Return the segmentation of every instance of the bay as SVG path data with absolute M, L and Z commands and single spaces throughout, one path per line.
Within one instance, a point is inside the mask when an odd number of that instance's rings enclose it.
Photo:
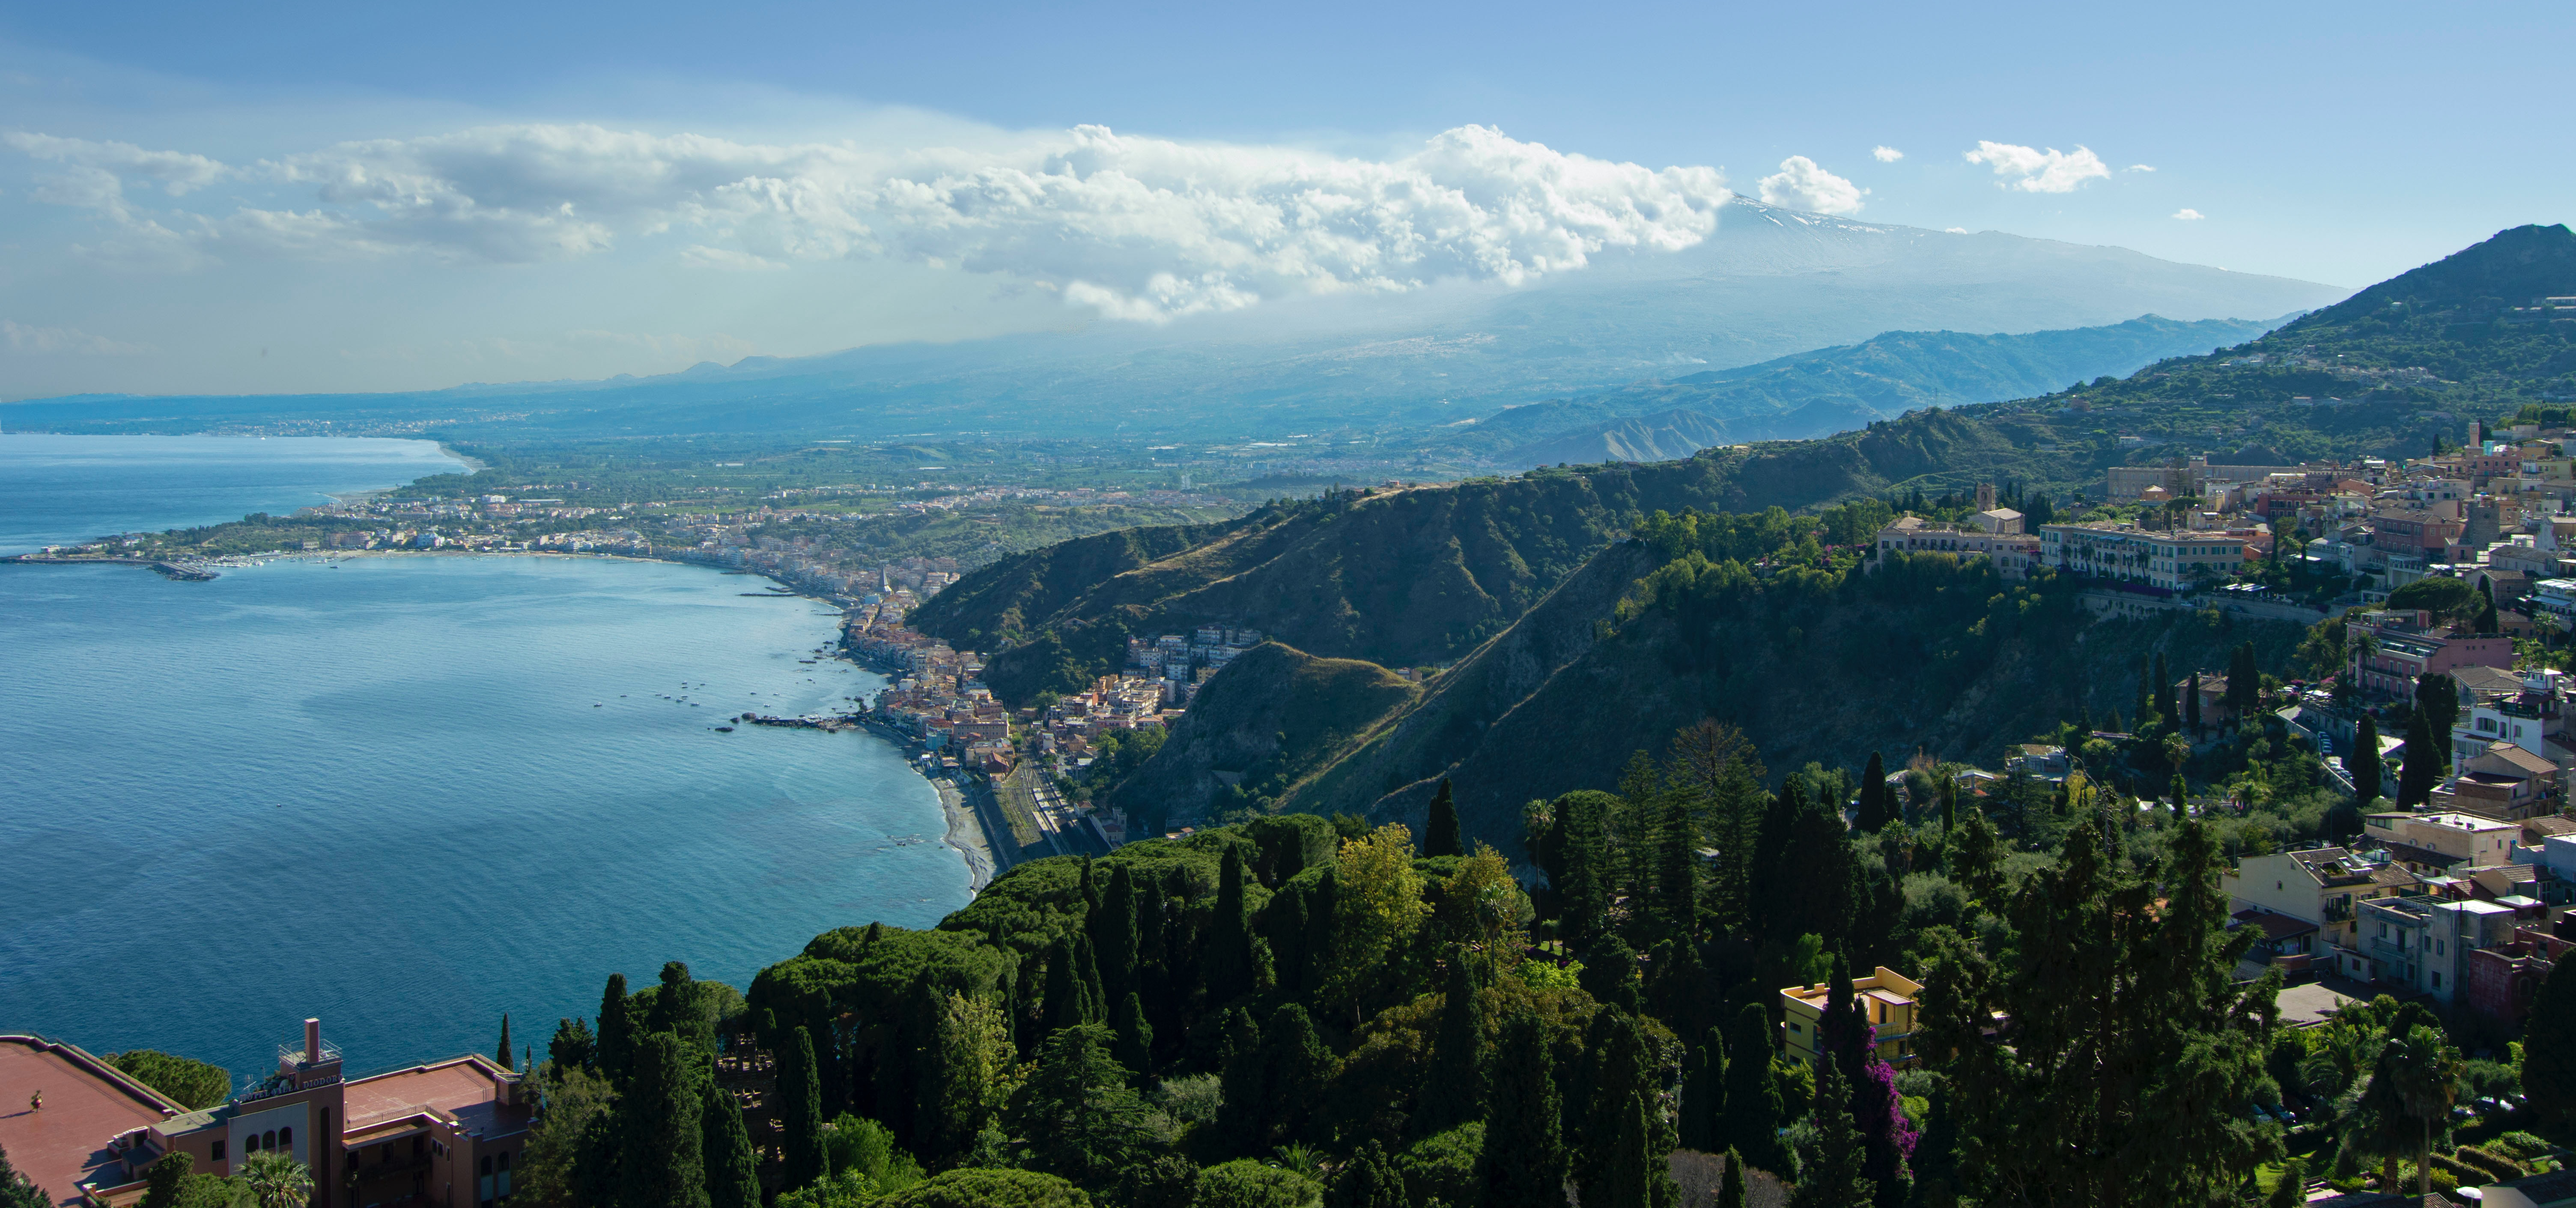
M 870 922 L 926 927 L 970 898 L 964 861 L 946 845 L 937 797 L 891 745 L 865 734 L 718 725 L 736 713 L 804 714 L 874 692 L 878 677 L 815 652 L 835 635 L 836 616 L 810 600 L 742 597 L 766 581 L 683 566 L 609 559 L 427 555 L 275 560 L 191 584 L 117 566 L 0 566 L 0 832 L 0 1030 L 37 1031 L 102 1052 L 142 1046 L 187 1054 L 257 1077 L 315 1014 L 358 1072 L 494 1048 L 502 1012 L 512 1014 L 514 1041 L 542 1049 L 558 1017 L 593 1014 L 607 973 L 649 985 L 666 959 L 739 986 L 825 928 Z
M 428 475 L 464 471 L 468 465 L 430 441 L 381 438 L 36 435 L 0 434 L 0 554 L 28 552 L 50 544 L 78 543 L 107 535 L 236 521 L 255 511 L 279 515 L 329 502 L 331 495 L 385 489 Z

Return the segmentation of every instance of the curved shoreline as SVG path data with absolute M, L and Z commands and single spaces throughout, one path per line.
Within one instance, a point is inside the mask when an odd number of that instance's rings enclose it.
M 232 555 L 206 560 L 200 565 L 227 567 L 252 566 L 279 560 L 331 562 L 361 558 L 426 557 L 537 557 L 575 559 L 588 558 L 683 566 L 759 577 L 777 585 L 782 599 L 790 596 L 838 607 L 831 599 L 764 572 L 724 571 L 718 567 L 681 559 L 589 551 L 551 550 L 374 549 L 337 551 L 287 550 L 272 553 Z M 861 717 L 862 729 L 905 755 L 905 765 L 931 784 L 946 822 L 943 844 L 958 852 L 968 871 L 970 894 L 979 894 L 998 871 L 996 855 L 984 827 L 953 781 L 921 771 L 907 743 Z M 148 560 L 113 557 L 69 557 L 23 554 L 0 557 L 0 562 L 33 565 L 149 565 Z M 832 656 L 882 676 L 886 670 L 871 666 L 844 648 L 837 633 L 831 643 Z

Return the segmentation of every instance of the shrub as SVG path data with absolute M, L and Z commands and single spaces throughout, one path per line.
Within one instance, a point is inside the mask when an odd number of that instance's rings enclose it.
M 1193 1208 L 1315 1208 L 1322 1203 L 1322 1186 L 1297 1173 L 1250 1159 L 1237 1159 L 1202 1171 Z
M 1422 1205 L 1437 1201 L 1454 1206 L 1475 1203 L 1480 1187 L 1478 1171 L 1486 1126 L 1479 1120 L 1417 1141 L 1397 1159 L 1396 1165 L 1404 1181 L 1408 1197 L 1414 1204 Z
M 875 1201 L 871 1208 L 1091 1208 L 1086 1193 L 1067 1181 L 1054 1176 L 1019 1170 L 972 1168 L 947 1172 Z

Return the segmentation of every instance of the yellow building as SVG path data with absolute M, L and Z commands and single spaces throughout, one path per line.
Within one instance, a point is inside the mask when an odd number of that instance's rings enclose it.
M 1877 1057 L 1893 1066 L 1903 1067 L 1915 1060 L 1911 1039 L 1915 1030 L 1917 1005 L 1923 986 L 1884 967 L 1877 967 L 1871 976 L 1853 979 L 1852 994 L 1875 1029 Z M 1830 995 L 1830 982 L 1810 986 L 1786 988 L 1780 991 L 1787 1054 L 1812 1064 L 1818 1057 L 1818 1029 Z

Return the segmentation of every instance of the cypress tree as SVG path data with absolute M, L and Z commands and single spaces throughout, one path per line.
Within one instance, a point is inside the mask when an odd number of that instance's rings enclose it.
M 2169 728 L 2176 725 L 2180 719 L 2173 698 L 2173 689 L 2166 654 L 2159 652 L 2154 656 L 2153 671 L 2154 682 L 2152 698 L 2160 717 Z
M 1295 1002 L 1279 1006 L 1264 1028 L 1261 1057 L 1266 1095 L 1263 1149 L 1300 1140 L 1333 1074 L 1335 1059 L 1319 1037 L 1307 1012 Z
M 1776 1136 L 1784 1113 L 1779 1090 L 1769 1067 L 1776 1046 L 1768 1011 L 1761 1003 L 1747 1004 L 1738 1013 L 1728 1037 L 1723 1124 L 1714 1143 L 1733 1149 L 1758 1168 L 1784 1174 L 1791 1168 Z
M 1463 949 L 1452 947 L 1440 1018 L 1433 1041 L 1430 1071 L 1415 1099 L 1414 1130 L 1426 1136 L 1482 1116 L 1484 1071 L 1482 1018 L 1474 973 Z
M 622 974 L 612 974 L 605 985 L 598 1015 L 597 1060 L 599 1071 L 614 1085 L 622 1088 L 630 1075 L 635 1045 L 634 1021 L 630 1006 L 626 980 Z
M 1940 812 L 1944 835 L 1947 836 L 1955 827 L 1957 819 L 1957 786 L 1956 777 L 1944 775 L 1940 790 Z
M 1121 999 L 1113 1020 L 1113 1057 L 1142 1079 L 1152 1074 L 1152 1058 L 1153 1030 L 1145 1015 L 1140 995 L 1131 990 Z
M 2478 583 L 2481 602 L 2475 622 L 2475 632 L 2482 635 L 2497 634 L 2500 630 L 2499 617 L 2493 594 L 2490 580 L 2482 578 Z
M 619 1208 L 710 1208 L 703 1159 L 703 1107 L 682 1042 L 668 1032 L 655 1032 L 637 1039 L 629 1087 L 617 1099 L 621 1156 Z
M 822 1114 L 820 1085 L 815 1050 L 809 1030 L 801 1025 L 795 1027 L 778 1056 L 777 1081 L 779 1100 L 777 1111 L 782 1131 L 785 1187 L 793 1190 L 810 1185 L 824 1174 L 824 1158 L 821 1138 Z
M 2441 778 L 2440 756 L 2423 709 L 2419 708 L 2414 711 L 2409 723 L 2400 773 L 2397 804 L 2400 809 L 2421 809 Z
M 1567 1158 L 1561 1130 L 1561 1107 L 1545 1023 L 1533 1013 L 1522 1010 L 1506 1020 L 1501 1028 L 1494 1070 L 1492 1106 L 1485 1135 L 1482 1208 L 1563 1208 Z
M 1452 782 L 1445 776 L 1440 783 L 1430 807 L 1422 849 L 1425 857 L 1454 856 L 1465 855 L 1458 814 L 1454 803 Z
M 1221 1100 L 1218 1122 L 1219 1132 L 1234 1152 L 1257 1153 L 1265 1130 L 1264 1115 L 1267 1093 L 1259 1027 L 1241 1005 L 1228 1008 L 1221 1020 L 1219 1045 Z
M 2419 678 L 2416 695 L 2417 711 L 2424 715 L 2427 728 L 2433 738 L 2442 768 L 2448 769 L 2452 756 L 2451 735 L 2458 716 L 2458 682 L 2445 674 L 2435 673 Z
M 496 1052 L 496 1062 L 504 1069 L 515 1068 L 513 1058 L 509 1016 L 506 1011 L 502 1017 Z
M 1627 1012 L 1604 1008 L 1588 1040 L 1592 1068 L 1591 1102 L 1576 1163 L 1580 1202 L 1646 1208 L 1661 1199 L 1661 1184 L 1667 1183 L 1666 1160 L 1672 1147 L 1662 1128 L 1654 1072 L 1649 1063 L 1644 1032 Z
M 1246 912 L 1243 859 L 1239 847 L 1228 846 L 1223 857 L 1214 914 L 1205 948 L 1204 966 L 1208 1001 L 1212 1004 L 1228 1003 L 1252 992 L 1254 975 L 1249 924 Z
M 1678 1138 L 1680 1147 L 1705 1152 L 1720 1151 L 1726 1111 L 1727 1058 L 1724 1029 L 1714 1026 L 1707 1029 L 1703 1039 L 1687 1056 L 1678 1115 Z
M 2359 721 L 2354 748 L 2347 762 L 2347 770 L 2354 781 L 2356 808 L 2364 811 L 2380 794 L 2384 775 L 2380 757 L 2378 732 L 2374 715 L 2364 712 Z
M 2203 731 L 2203 718 L 2201 684 L 2201 673 L 2196 670 L 2191 675 L 2188 690 L 2188 696 L 2184 704 L 2186 725 L 2196 737 Z
M 1741 1171 L 1743 1160 L 1735 1151 L 1729 1149 L 1725 1155 L 1725 1166 L 1719 1190 L 1715 1202 L 1715 1208 L 1745 1208 L 1746 1191 Z
M 1885 782 L 1886 774 L 1882 754 L 1874 749 L 1870 754 L 1862 777 L 1857 824 L 1859 830 L 1872 835 L 1884 828 L 1894 815 L 1892 796 Z
M 1139 912 L 1138 891 L 1128 867 L 1122 864 L 1113 870 L 1101 910 L 1093 916 L 1092 939 L 1096 950 L 1104 1002 L 1114 1003 L 1138 988 L 1137 977 L 1139 958 Z
M 710 1208 L 761 1208 L 761 1189 L 758 1176 L 758 1162 L 739 1108 L 732 1098 L 710 1080 L 704 1088 L 701 1143 L 706 1181 L 706 1201 Z
M 1874 1186 L 1862 1177 L 1861 1141 L 1850 1110 L 1849 1082 L 1838 1061 L 1817 1062 L 1817 1092 L 1814 1119 L 1818 1132 L 1819 1160 L 1814 1168 L 1803 1172 L 1789 1202 L 1792 1208 L 1842 1208 L 1874 1202 Z
M 1097 971 L 1089 966 L 1089 936 L 1077 933 L 1058 940 L 1050 950 L 1047 965 L 1045 1001 L 1045 1031 L 1051 1032 L 1060 1028 L 1102 1022 Z

